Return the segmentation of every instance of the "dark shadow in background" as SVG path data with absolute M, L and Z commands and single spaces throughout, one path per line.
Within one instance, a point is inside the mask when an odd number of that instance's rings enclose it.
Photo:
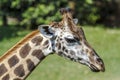
M 0 26 L 0 41 L 4 39 L 5 38 L 9 39 L 9 38 L 18 36 L 17 33 L 19 30 L 20 32 L 19 28 L 16 27 L 12 25 L 11 26 L 9 25 L 6 27 L 4 27 Z
M 115 27 L 120 28 L 120 0 L 113 0 L 109 1 L 105 0 L 95 0 L 95 6 L 98 7 L 99 11 L 98 12 L 100 15 L 100 19 L 97 20 L 97 23 L 101 23 L 105 25 L 106 27 L 113 28 Z

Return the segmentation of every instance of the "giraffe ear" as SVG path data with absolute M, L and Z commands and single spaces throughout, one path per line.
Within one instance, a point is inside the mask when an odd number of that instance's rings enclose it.
M 76 24 L 78 23 L 78 19 L 76 18 L 72 20 L 74 21 L 73 22 Z
M 42 35 L 43 33 L 43 37 L 44 36 L 48 38 L 49 38 L 53 37 L 54 33 L 54 29 L 53 31 L 52 28 L 48 25 L 40 25 L 38 28 L 38 29 L 41 33 Z

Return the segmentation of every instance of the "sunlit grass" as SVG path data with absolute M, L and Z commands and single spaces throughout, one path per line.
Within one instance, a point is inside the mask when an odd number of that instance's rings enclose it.
M 102 72 L 98 73 L 91 72 L 89 68 L 78 63 L 72 62 L 68 60 L 62 58 L 55 54 L 53 55 L 48 56 L 42 63 L 38 65 L 38 66 L 27 79 L 28 80 L 119 80 L 120 78 L 120 62 L 119 64 L 120 58 L 120 30 L 118 29 L 110 29 L 98 27 L 83 27 L 84 31 L 85 31 L 86 37 L 88 41 L 96 51 L 102 58 L 104 61 L 106 68 L 106 70 L 103 74 Z M 0 42 L 0 53 L 1 55 L 10 48 L 24 36 L 31 31 L 21 31 L 23 32 L 18 32 L 18 36 L 11 38 L 6 38 L 1 41 Z

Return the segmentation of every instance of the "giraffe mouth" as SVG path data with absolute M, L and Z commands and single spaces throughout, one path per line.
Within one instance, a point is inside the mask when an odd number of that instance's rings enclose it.
M 99 72 L 103 70 L 98 69 L 95 65 L 91 64 L 80 63 L 84 65 L 87 65 L 91 69 L 91 71 L 93 71 L 93 72 Z M 104 72 L 104 71 L 103 72 Z
M 100 72 L 102 70 L 100 70 L 95 66 L 92 64 L 91 63 L 89 68 L 94 72 Z

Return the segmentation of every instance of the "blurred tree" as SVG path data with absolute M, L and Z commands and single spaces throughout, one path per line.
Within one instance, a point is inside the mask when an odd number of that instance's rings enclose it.
M 98 9 L 97 14 L 99 14 L 100 17 L 97 21 L 97 23 L 101 23 L 106 25 L 110 27 L 120 27 L 120 22 L 119 24 L 120 20 L 120 0 L 95 0 L 95 3 L 94 3 L 97 9 Z
M 2 19 L 3 25 L 7 25 L 9 21 L 10 22 L 12 24 L 13 24 L 12 20 L 15 19 L 14 21 L 18 21 L 17 25 L 23 26 L 23 28 L 32 29 L 38 28 L 37 27 L 37 25 L 43 24 L 47 24 L 51 22 L 52 21 L 59 21 L 61 18 L 59 13 L 58 10 L 63 7 L 69 7 L 75 10 L 74 16 L 78 18 L 80 24 L 88 24 L 92 25 L 99 24 L 104 24 L 110 26 L 120 26 L 120 6 L 120 0 L 61 0 L 57 1 L 53 0 L 0 0 L 0 16 Z
M 3 23 L 3 25 L 7 26 L 7 12 L 9 7 L 7 6 L 10 6 L 9 1 L 5 0 L 1 0 L 0 3 L 0 13 Z
M 79 18 L 81 24 L 95 24 L 97 20 L 98 18 L 99 20 L 99 14 L 96 14 L 98 10 L 94 5 L 94 4 L 93 0 L 82 0 L 78 1 L 76 0 L 75 4 L 76 2 L 76 4 L 75 8 L 76 6 L 75 10 L 76 8 L 75 12 L 76 10 L 75 15 L 78 17 L 76 18 Z M 76 15 L 76 14 L 77 14 L 78 15 Z

